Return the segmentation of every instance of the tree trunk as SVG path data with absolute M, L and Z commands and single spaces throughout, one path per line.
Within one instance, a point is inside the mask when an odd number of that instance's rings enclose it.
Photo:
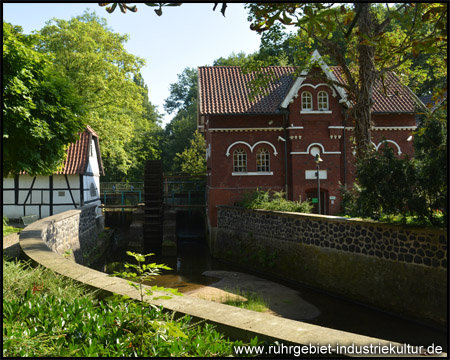
M 358 26 L 359 30 L 363 35 L 358 44 L 359 63 L 359 85 L 356 94 L 356 103 L 353 110 L 353 114 L 355 122 L 356 157 L 362 160 L 371 149 L 371 134 L 370 130 L 371 122 L 371 115 L 373 103 L 373 89 L 375 81 L 375 76 L 376 72 L 374 56 L 375 50 L 373 46 L 369 44 L 367 40 L 372 38 L 373 27 L 373 23 L 370 12 L 371 3 L 355 3 L 355 9 L 356 13 L 360 12 L 358 20 Z

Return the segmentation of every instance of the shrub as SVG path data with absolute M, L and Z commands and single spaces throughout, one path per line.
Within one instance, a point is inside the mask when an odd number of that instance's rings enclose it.
M 284 192 L 282 191 L 270 193 L 270 191 L 264 191 L 257 189 L 256 191 L 244 194 L 243 200 L 237 204 L 240 206 L 250 209 L 258 209 L 280 211 L 293 212 L 310 213 L 313 207 L 309 201 L 304 202 L 298 201 L 294 201 L 286 200 Z

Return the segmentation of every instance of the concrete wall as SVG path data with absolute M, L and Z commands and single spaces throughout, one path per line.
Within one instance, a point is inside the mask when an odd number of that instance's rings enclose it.
M 42 220 L 46 226 L 42 227 L 41 238 L 48 247 L 55 253 L 72 258 L 77 264 L 87 265 L 92 263 L 102 255 L 108 245 L 108 240 L 106 236 L 103 232 L 103 217 L 98 217 L 96 213 L 97 205 L 87 205 L 78 210 L 70 210 L 63 213 L 48 217 Z
M 414 228 L 328 216 L 244 209 L 235 207 L 220 206 L 218 210 L 218 223 L 216 236 L 212 250 L 215 257 L 229 261 L 315 287 L 360 302 L 402 315 L 430 323 L 444 325 L 447 317 L 447 234 L 445 230 Z

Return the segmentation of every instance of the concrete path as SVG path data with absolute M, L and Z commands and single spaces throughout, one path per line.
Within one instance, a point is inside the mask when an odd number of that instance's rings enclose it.
M 21 250 L 19 243 L 19 233 L 14 233 L 3 237 L 3 254 L 13 258 L 18 257 L 19 257 Z

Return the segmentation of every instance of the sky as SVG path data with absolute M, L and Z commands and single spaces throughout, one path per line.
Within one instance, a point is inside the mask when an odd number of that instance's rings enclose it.
M 128 12 L 124 15 L 118 7 L 111 15 L 96 3 L 3 3 L 3 20 L 12 24 L 22 26 L 24 34 L 28 34 L 45 26 L 47 21 L 53 18 L 68 20 L 84 13 L 87 9 L 106 19 L 109 27 L 115 32 L 129 35 L 129 39 L 124 48 L 130 53 L 145 59 L 146 65 L 141 72 L 149 90 L 149 99 L 163 117 L 163 127 L 171 120 L 174 114 L 166 114 L 163 107 L 164 101 L 170 94 L 169 85 L 177 82 L 178 76 L 187 67 L 195 68 L 199 66 L 212 65 L 213 61 L 221 57 L 227 57 L 233 53 L 245 52 L 247 54 L 258 51 L 260 42 L 260 35 L 250 30 L 247 12 L 242 3 L 228 3 L 225 18 L 220 12 L 221 2 L 213 12 L 214 3 L 185 3 L 179 7 L 164 7 L 162 16 L 157 16 L 152 7 L 137 3 L 137 13 Z

